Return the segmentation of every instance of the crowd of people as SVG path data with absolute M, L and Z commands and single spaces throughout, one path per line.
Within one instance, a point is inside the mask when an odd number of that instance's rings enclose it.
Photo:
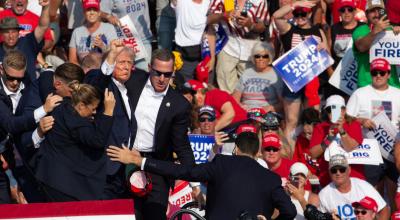
M 370 50 L 382 33 L 393 32 L 396 39 L 400 30 L 400 1 L 394 0 L 28 0 L 2 0 L 0 15 L 0 204 L 122 199 L 134 199 L 136 219 L 166 219 L 177 209 L 168 200 L 176 181 L 191 181 L 193 199 L 206 205 L 206 219 L 235 219 L 245 214 L 258 219 L 356 219 L 373 220 L 400 219 L 400 179 L 400 136 L 384 130 L 386 140 L 376 137 L 380 164 L 361 164 L 349 159 L 346 152 L 356 151 L 371 132 L 381 129 L 374 118 L 383 115 L 398 133 L 400 116 L 400 68 L 383 57 L 370 59 Z M 317 41 L 319 51 L 325 50 L 333 59 L 333 64 L 295 93 L 272 63 L 310 37 Z M 349 53 L 356 63 L 355 90 L 350 93 L 331 84 L 330 80 Z M 196 165 L 188 134 L 214 136 L 215 143 L 208 153 L 208 162 Z M 132 44 L 126 35 L 126 28 L 133 32 L 137 44 Z M 332 146 L 338 146 L 344 154 L 330 155 Z

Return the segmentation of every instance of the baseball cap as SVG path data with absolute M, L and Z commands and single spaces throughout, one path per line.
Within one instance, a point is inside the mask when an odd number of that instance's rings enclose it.
M 207 85 L 206 84 L 201 82 L 197 80 L 188 80 L 187 82 L 194 91 L 198 91 L 196 90 L 207 88 Z
M 300 162 L 297 162 L 293 164 L 290 168 L 290 174 L 293 176 L 299 174 L 303 174 L 306 178 L 308 175 L 308 173 L 309 171 L 306 165 Z
M 383 71 L 390 71 L 391 69 L 391 67 L 389 63 L 386 59 L 380 58 L 376 58 L 378 59 L 374 59 L 371 63 L 370 66 L 370 70 L 372 71 L 376 70 Z
M 382 8 L 384 9 L 385 7 L 384 2 L 381 0 L 368 0 L 366 6 L 366 10 L 364 11 L 372 10 L 370 9 L 377 8 Z
M 331 95 L 331 97 L 330 95 L 326 101 L 325 107 L 323 108 L 326 108 L 332 106 L 336 106 L 345 107 L 345 102 L 344 98 L 339 95 Z
M 268 134 L 264 135 L 262 142 L 262 147 L 264 148 L 269 147 L 273 147 L 279 149 L 280 149 L 281 146 L 280 139 L 278 135 L 274 133 L 266 133 Z
M 199 110 L 199 116 L 204 115 L 202 114 L 206 114 L 210 115 L 210 116 L 215 118 L 216 117 L 216 113 L 214 108 L 212 106 L 204 105 L 206 106 L 202 106 Z
M 393 213 L 391 217 L 392 220 L 400 220 L 400 211 L 397 211 Z
M 331 169 L 331 168 L 336 166 L 347 167 L 345 168 L 349 167 L 347 160 L 345 156 L 341 154 L 337 154 L 332 156 L 331 157 L 329 161 L 329 169 Z
M 207 66 L 208 62 L 210 62 L 211 59 L 210 56 L 206 56 L 196 67 L 196 79 L 197 79 L 201 82 L 208 82 L 209 74 L 209 70 Z
M 354 202 L 353 201 L 352 206 L 356 208 L 356 207 L 361 206 L 366 209 L 371 210 L 374 212 L 377 212 L 378 206 L 376 202 L 373 198 L 366 196 L 358 202 Z
M 89 8 L 93 8 L 97 10 L 100 10 L 100 4 L 99 0 L 83 0 L 82 5 L 83 5 L 83 9 L 86 10 L 91 9 Z
M 257 133 L 257 129 L 254 125 L 248 124 L 243 124 L 239 126 L 236 130 L 236 134 L 238 135 L 243 132 L 248 132 Z
M 354 0 L 340 0 L 339 3 L 339 5 L 338 9 L 342 8 L 348 6 L 346 7 L 356 8 L 356 6 Z
M 299 12 L 298 11 L 302 12 L 306 12 L 307 13 L 312 11 L 312 9 L 307 7 L 305 7 L 297 6 L 293 11 Z
M 247 118 L 254 120 L 258 122 L 262 122 L 264 119 L 263 120 L 262 116 L 267 113 L 266 112 L 263 108 L 252 108 L 248 110 L 247 111 Z
M 0 30 L 11 29 L 16 29 L 20 30 L 22 29 L 19 25 L 18 20 L 14 17 L 3 17 L 5 18 L 1 19 L 0 24 Z
M 267 128 L 278 128 L 280 125 L 280 119 L 281 119 L 278 114 L 279 113 L 269 112 L 262 116 L 264 120 L 262 126 L 264 130 L 267 130 Z

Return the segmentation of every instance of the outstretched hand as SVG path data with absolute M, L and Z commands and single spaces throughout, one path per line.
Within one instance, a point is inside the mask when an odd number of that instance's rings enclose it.
M 43 7 L 48 6 L 50 4 L 50 0 L 39 0 L 39 5 Z
M 107 154 L 113 162 L 114 161 L 118 161 L 125 164 L 135 164 L 135 165 L 140 167 L 143 159 L 138 151 L 134 149 L 130 150 L 129 149 L 129 148 L 123 145 L 121 148 L 114 146 L 111 145 L 107 150 Z

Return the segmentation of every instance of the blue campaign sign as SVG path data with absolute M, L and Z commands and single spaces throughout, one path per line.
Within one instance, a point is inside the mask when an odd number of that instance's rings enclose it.
M 192 148 L 196 163 L 198 164 L 207 162 L 208 160 L 209 153 L 213 146 L 215 142 L 214 140 L 214 136 L 208 135 L 200 135 L 190 134 L 189 136 L 189 140 Z
M 218 25 L 218 29 L 216 31 L 216 36 L 215 55 L 217 55 L 223 48 L 226 44 L 228 40 L 228 37 L 225 31 L 222 26 L 223 25 Z M 211 56 L 210 51 L 208 40 L 206 37 L 203 37 L 201 44 L 201 52 L 202 58 L 205 58 L 207 56 Z
M 288 87 L 292 92 L 297 92 L 305 86 L 309 82 L 316 77 L 326 69 L 333 64 L 333 60 L 330 56 L 326 50 L 318 50 L 317 47 L 318 43 L 316 39 L 311 36 L 301 43 L 283 55 L 273 63 L 273 65 L 276 71 L 282 78 Z

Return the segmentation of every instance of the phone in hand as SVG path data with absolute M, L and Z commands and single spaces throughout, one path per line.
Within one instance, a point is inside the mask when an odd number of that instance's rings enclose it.
M 334 105 L 332 106 L 331 107 L 331 122 L 333 123 L 337 123 L 337 122 L 339 119 L 341 115 L 341 107 L 339 106 Z
M 384 8 L 380 8 L 378 11 L 379 15 L 379 18 L 381 18 L 385 16 L 386 16 L 385 20 L 389 19 L 387 17 L 387 13 L 385 9 Z
M 247 17 L 247 11 L 241 11 L 240 15 L 243 17 Z
M 298 176 L 292 176 L 290 182 L 291 184 L 297 188 L 299 188 L 299 184 L 300 180 Z

